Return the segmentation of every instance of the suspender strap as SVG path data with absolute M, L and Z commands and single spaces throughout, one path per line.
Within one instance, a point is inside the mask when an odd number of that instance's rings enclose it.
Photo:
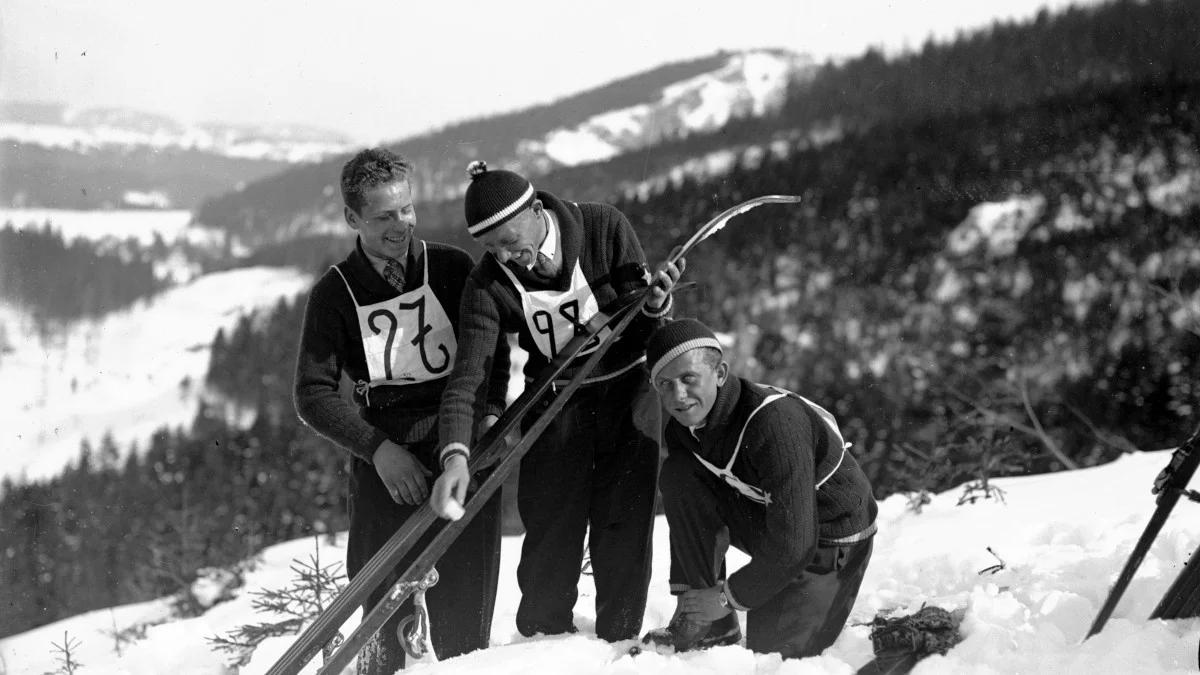
M 331 267 L 338 275 L 342 280 L 347 290 L 356 306 L 357 308 L 358 303 L 354 293 L 349 284 L 345 276 L 337 265 L 332 265 Z
M 768 396 L 748 415 L 740 433 L 730 461 L 726 467 L 726 470 L 732 470 L 733 463 L 736 459 L 742 445 L 743 439 L 751 420 L 762 409 L 771 403 L 786 396 L 782 393 L 777 393 Z

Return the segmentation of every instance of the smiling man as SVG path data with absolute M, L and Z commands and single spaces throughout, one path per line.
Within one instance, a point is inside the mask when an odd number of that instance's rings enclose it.
M 416 218 L 410 179 L 413 167 L 396 153 L 378 147 L 362 151 L 345 164 L 341 178 L 345 221 L 358 234 L 356 245 L 345 260 L 330 268 L 313 287 L 307 301 L 295 381 L 295 405 L 306 424 L 350 453 L 349 490 L 350 529 L 347 550 L 347 572 L 352 579 L 428 496 L 430 477 L 441 467 L 436 460 L 437 408 L 458 349 L 458 302 L 474 260 L 461 249 L 416 238 Z M 437 565 L 441 579 L 427 594 L 435 653 L 441 659 L 488 646 L 499 563 L 499 496 L 490 501 Z M 408 612 L 401 609 L 360 654 L 358 673 L 393 673 L 405 663 L 395 627 Z M 503 409 L 508 373 L 507 344 L 499 344 L 480 361 L 481 371 L 492 375 L 478 380 L 481 413 L 497 414 Z M 354 384 L 353 403 L 339 395 L 339 382 L 344 373 Z M 363 608 L 373 607 L 390 587 L 391 579 L 370 596 Z M 397 564 L 393 576 L 404 571 L 412 557 Z
M 435 485 L 431 504 L 443 516 L 452 497 L 461 500 L 468 482 L 467 459 L 473 439 L 471 421 L 485 358 L 513 332 L 529 354 L 524 374 L 533 379 L 574 335 L 577 325 L 628 294 L 653 286 L 645 309 L 619 338 L 522 459 L 518 485 L 518 511 L 526 529 L 517 575 L 522 595 L 515 620 L 524 636 L 575 632 L 573 613 L 587 536 L 596 594 L 596 635 L 608 641 L 636 638 L 641 628 L 650 573 L 652 531 L 661 415 L 643 374 L 646 338 L 670 308 L 670 291 L 683 268 L 664 263 L 652 276 L 635 232 L 621 211 L 607 204 L 564 201 L 545 191 L 536 191 L 528 179 L 508 170 L 489 170 L 482 161 L 469 166 L 470 181 L 463 203 L 469 233 L 487 250 L 467 281 L 462 303 L 463 330 L 458 359 L 442 402 L 440 429 L 441 459 L 447 468 Z M 576 362 L 584 362 L 595 346 L 586 349 Z M 530 414 L 524 422 L 527 428 L 537 416 Z
M 668 323 L 651 335 L 646 349 L 650 380 L 670 418 L 664 434 L 668 455 L 661 469 L 660 486 L 670 533 L 670 589 L 678 598 L 675 614 L 667 627 L 648 632 L 642 642 L 682 651 L 738 642 L 741 634 L 735 610 L 747 611 L 746 647 L 761 653 L 780 652 L 785 659 L 817 655 L 836 640 L 852 607 L 870 559 L 877 509 L 867 478 L 845 444 L 833 416 L 822 407 L 794 393 L 732 376 L 719 341 L 708 327 L 692 318 Z M 726 578 L 724 555 L 730 544 L 750 554 L 750 562 Z

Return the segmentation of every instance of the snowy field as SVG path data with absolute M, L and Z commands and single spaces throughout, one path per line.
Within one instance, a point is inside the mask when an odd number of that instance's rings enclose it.
M 0 441 L 4 454 L 0 476 L 34 479 L 49 477 L 78 456 L 81 441 L 86 437 L 96 449 L 104 433 L 110 431 L 123 452 L 134 439 L 142 445 L 157 427 L 189 423 L 193 416 L 209 358 L 211 340 L 220 326 L 228 332 L 240 316 L 258 308 L 270 308 L 282 297 L 290 298 L 310 286 L 310 276 L 288 268 L 249 268 L 207 275 L 95 321 L 78 322 L 62 333 L 43 339 L 36 336 L 28 316 L 0 304 L 0 318 L 14 351 L 0 355 L 0 380 L 11 385 L 0 388 Z M 193 386 L 180 387 L 187 377 Z
M 946 655 L 927 658 L 914 672 L 920 675 L 976 673 L 1110 673 L 1195 673 L 1200 619 L 1165 622 L 1146 619 L 1200 540 L 1200 506 L 1181 502 L 1157 540 L 1103 633 L 1084 643 L 1080 642 L 1154 508 L 1149 486 L 1171 456 L 1166 451 L 1130 455 L 1106 466 L 1056 474 L 996 480 L 1007 501 L 958 506 L 959 488 L 939 495 L 919 514 L 908 511 L 904 497 L 895 496 L 882 503 L 875 555 L 847 628 L 836 643 L 819 657 L 785 662 L 775 655 L 756 655 L 737 645 L 671 656 L 648 653 L 635 657 L 623 656 L 626 645 L 610 645 L 593 637 L 593 589 L 585 576 L 576 612 L 579 635 L 525 639 L 515 631 L 515 568 L 521 539 L 506 537 L 491 648 L 437 664 L 418 664 L 407 672 L 441 675 L 472 673 L 590 674 L 594 673 L 807 675 L 852 673 L 872 656 L 866 623 L 881 610 L 915 611 L 923 603 L 968 610 L 961 629 L 966 638 Z M 14 675 L 52 672 L 58 667 L 50 643 L 63 641 L 65 631 L 80 645 L 75 658 L 86 666 L 79 673 L 228 673 L 220 654 L 209 651 L 205 637 L 269 618 L 252 613 L 248 590 L 283 587 L 290 581 L 289 562 L 312 555 L 315 541 L 307 538 L 267 548 L 236 599 L 216 605 L 200 617 L 148 627 L 142 640 L 116 653 L 110 631 L 167 617 L 166 602 L 158 601 L 97 611 L 67 619 L 0 641 L 1 668 Z M 654 572 L 645 623 L 647 629 L 665 624 L 675 605 L 667 590 L 667 531 L 664 519 L 656 526 Z M 241 674 L 263 673 L 288 646 L 291 638 L 274 638 L 264 643 Z M 345 538 L 336 546 L 321 543 L 321 561 L 341 560 Z M 987 546 L 1004 559 L 1006 567 L 995 574 L 979 572 L 997 563 Z M 730 555 L 731 568 L 744 564 L 745 557 Z

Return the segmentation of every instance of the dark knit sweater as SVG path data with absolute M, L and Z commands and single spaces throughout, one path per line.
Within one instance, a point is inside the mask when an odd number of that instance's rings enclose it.
M 338 267 L 355 293 L 353 299 L 338 273 L 331 268 L 314 284 L 307 301 L 296 370 L 294 400 L 300 418 L 320 434 L 369 463 L 374 452 L 389 435 L 363 419 L 382 410 L 389 416 L 403 416 L 405 434 L 391 439 L 400 443 L 429 442 L 436 432 L 436 415 L 447 378 L 400 386 L 383 385 L 370 390 L 368 411 L 366 398 L 356 390 L 353 404 L 338 392 L 343 372 L 355 384 L 369 380 L 354 298 L 363 306 L 383 301 L 400 295 L 373 267 L 359 244 Z M 466 279 L 474 264 L 471 256 L 459 248 L 427 241 L 430 286 L 458 335 L 458 305 Z M 508 376 L 507 344 L 501 344 L 480 361 L 480 380 L 475 384 L 483 411 L 498 414 L 503 410 Z M 421 241 L 413 237 L 404 264 L 404 293 L 421 287 L 424 271 Z
M 754 554 L 749 563 L 728 578 L 729 592 L 738 604 L 753 609 L 765 603 L 805 569 L 814 554 L 819 538 L 838 538 L 858 533 L 874 522 L 878 510 L 867 479 L 854 457 L 848 451 L 838 469 L 819 491 L 815 489 L 817 468 L 832 453 L 831 463 L 839 451 L 836 439 L 811 407 L 792 396 L 771 403 L 757 412 L 747 427 L 741 448 L 731 470 L 739 480 L 762 489 L 769 495 L 768 505 L 755 505 L 763 510 L 768 551 Z M 666 427 L 665 439 L 669 453 L 694 453 L 722 469 L 728 464 L 747 417 L 772 392 L 739 377 L 730 377 L 720 390 L 704 426 L 692 432 L 672 418 Z M 734 495 L 739 494 L 731 487 L 722 485 Z
M 493 256 L 484 255 L 469 276 L 464 290 L 458 355 L 441 407 L 439 441 L 443 448 L 450 443 L 471 444 L 471 412 L 474 405 L 487 358 L 506 333 L 518 333 L 518 343 L 530 354 L 524 373 L 533 378 L 549 361 L 536 347 L 525 320 L 519 293 Z M 648 270 L 644 253 L 632 227 L 623 214 L 615 208 L 606 204 L 565 202 L 545 192 L 538 192 L 537 197 L 557 218 L 563 262 L 556 278 L 548 281 L 523 270 L 514 273 L 529 290 L 567 290 L 577 260 L 602 310 L 624 295 L 647 285 Z M 663 320 L 642 314 L 636 319 L 605 355 L 591 377 L 597 377 L 627 367 L 644 356 L 646 338 Z

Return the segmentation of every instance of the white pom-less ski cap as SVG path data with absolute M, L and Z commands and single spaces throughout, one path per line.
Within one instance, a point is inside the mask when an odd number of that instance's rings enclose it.
M 723 354 L 723 349 L 712 330 L 700 321 L 693 319 L 680 319 L 669 322 L 658 329 L 648 339 L 646 352 L 647 362 L 650 366 L 650 378 L 652 382 L 664 367 L 674 359 L 686 352 L 698 348 L 712 348 Z
M 477 160 L 470 163 L 467 170 L 471 180 L 464 198 L 464 210 L 469 232 L 474 238 L 506 222 L 534 201 L 535 192 L 531 182 L 515 172 L 504 170 L 489 171 L 485 161 Z

